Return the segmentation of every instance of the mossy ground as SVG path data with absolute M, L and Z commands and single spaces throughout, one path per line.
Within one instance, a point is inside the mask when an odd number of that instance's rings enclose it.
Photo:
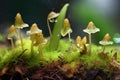
M 106 59 L 103 57 L 99 56 L 99 53 L 103 51 L 102 46 L 100 46 L 92 45 L 92 50 L 91 54 L 86 53 L 81 55 L 80 51 L 81 50 L 76 47 L 75 48 L 75 44 L 71 44 L 67 39 L 61 40 L 60 41 L 58 49 L 55 51 L 49 51 L 48 52 L 47 47 L 49 43 L 45 45 L 43 45 L 41 46 L 42 50 L 41 48 L 42 52 L 41 50 L 40 52 L 38 46 L 35 46 L 34 48 L 34 52 L 31 56 L 30 48 L 31 44 L 31 41 L 28 39 L 24 39 L 24 49 L 26 50 L 22 51 L 19 41 L 20 40 L 16 41 L 16 48 L 13 49 L 5 48 L 0 49 L 0 68 L 4 68 L 2 67 L 7 66 L 12 62 L 14 62 L 18 63 L 20 59 L 21 60 L 24 60 L 22 61 L 27 63 L 29 67 L 40 66 L 40 64 L 45 64 L 50 63 L 50 62 L 59 60 L 60 58 L 64 59 L 64 61 L 69 63 L 72 62 L 77 62 L 75 63 L 80 62 L 86 63 L 90 66 L 88 67 L 95 65 L 96 62 L 96 66 L 100 67 L 103 66 L 101 67 L 106 67 Z M 108 54 L 111 59 L 115 52 L 118 52 L 117 47 L 113 46 L 106 46 L 106 48 L 105 52 L 107 52 L 107 54 Z M 118 55 L 118 61 L 120 61 L 120 59 L 119 52 Z M 100 64 L 97 64 L 97 62 L 100 62 Z M 89 48 L 88 46 L 87 48 Z

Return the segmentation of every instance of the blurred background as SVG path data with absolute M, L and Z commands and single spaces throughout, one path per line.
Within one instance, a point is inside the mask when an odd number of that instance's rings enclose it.
M 52 11 L 59 12 L 62 7 L 65 3 L 70 3 L 70 5 L 68 9 L 66 17 L 69 18 L 71 24 L 72 30 L 73 28 L 72 38 L 76 38 L 77 35 L 83 36 L 87 36 L 87 34 L 83 32 L 83 29 L 85 29 L 88 23 L 88 22 L 92 21 L 95 23 L 96 27 L 100 28 L 100 32 L 97 33 L 92 35 L 94 42 L 101 40 L 106 33 L 109 33 L 111 35 L 112 39 L 116 33 L 120 33 L 119 29 L 120 25 L 119 20 L 120 22 L 120 0 L 2 0 L 0 4 L 0 34 L 5 34 L 5 33 L 10 25 L 14 24 L 16 13 L 20 12 L 25 23 L 27 23 L 31 26 L 33 23 L 37 23 L 40 29 L 44 30 L 43 31 L 44 36 L 49 36 L 49 34 L 46 21 L 48 13 Z M 29 28 L 28 28 L 24 30 L 29 30 Z

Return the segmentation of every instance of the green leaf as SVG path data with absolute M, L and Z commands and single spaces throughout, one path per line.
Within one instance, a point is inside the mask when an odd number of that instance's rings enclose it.
M 57 49 L 59 44 L 60 38 L 61 37 L 60 34 L 61 30 L 63 26 L 64 19 L 66 14 L 67 9 L 69 5 L 68 3 L 64 5 L 60 12 L 60 14 L 57 19 L 57 22 L 56 22 L 54 27 L 52 36 L 50 41 L 49 48 L 50 51 L 53 51 Z

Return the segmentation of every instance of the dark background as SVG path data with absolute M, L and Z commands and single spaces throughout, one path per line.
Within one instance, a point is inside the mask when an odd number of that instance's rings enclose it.
M 46 22 L 47 17 L 48 13 L 52 11 L 59 12 L 62 7 L 65 3 L 70 3 L 70 5 L 68 9 L 66 17 L 68 17 L 70 20 L 72 29 L 73 29 L 72 37 L 74 38 L 78 35 L 83 35 L 81 36 L 88 35 L 82 31 L 87 26 L 88 22 L 92 20 L 93 21 L 95 22 L 96 26 L 101 27 L 99 28 L 104 29 L 100 31 L 102 32 L 97 34 L 99 35 L 96 35 L 98 39 L 106 33 L 110 32 L 110 33 L 113 37 L 113 34 L 118 33 L 120 32 L 119 30 L 120 24 L 120 4 L 120 0 L 2 0 L 0 3 L 0 32 L 1 34 L 5 32 L 8 27 L 13 24 L 14 24 L 15 17 L 16 13 L 20 12 L 22 16 L 25 23 L 27 23 L 31 26 L 33 23 L 37 23 L 40 29 L 42 29 L 45 36 L 49 36 L 49 35 Z M 111 3 L 102 4 L 105 3 L 104 1 L 110 1 L 114 1 L 114 5 L 113 6 L 113 2 L 110 4 Z M 91 14 L 85 14 L 88 13 L 92 13 L 90 12 L 94 13 L 92 16 L 90 18 Z M 112 6 L 107 6 L 107 9 L 106 6 L 107 4 L 112 5 Z M 89 8 L 90 5 L 91 9 L 93 8 L 95 9 L 91 10 Z M 95 12 L 100 12 L 100 14 L 98 14 Z M 84 13 L 81 12 L 79 12 L 83 10 Z M 98 1 L 103 1 L 103 2 L 102 3 Z M 97 15 L 95 18 L 94 15 Z M 91 2 L 89 1 L 93 1 L 93 3 Z M 105 20 L 107 21 L 102 21 Z M 108 24 L 110 25 L 105 25 Z M 81 8 L 82 6 L 83 8 Z M 99 36 L 100 34 L 101 36 Z M 97 1 L 99 2 L 96 2 Z M 94 3 L 95 2 L 97 3 Z M 102 24 L 103 23 L 105 24 Z
M 33 23 L 37 23 L 40 28 L 45 30 L 42 32 L 46 35 L 48 35 L 48 31 L 46 21 L 48 13 L 52 11 L 59 12 L 59 11 L 61 8 L 65 3 L 69 3 L 69 0 L 3 0 L 2 2 L 1 0 L 0 7 L 0 31 L 1 31 L 0 33 L 4 33 L 3 31 L 5 30 L 2 30 L 7 28 L 5 27 L 11 26 L 9 25 L 14 24 L 14 22 L 16 14 L 17 13 L 19 12 L 22 16 L 25 23 L 27 23 L 31 26 Z

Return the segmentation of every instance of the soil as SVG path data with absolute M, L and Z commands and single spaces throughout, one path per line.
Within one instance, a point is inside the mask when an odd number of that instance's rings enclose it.
M 105 71 L 103 71 L 103 70 L 96 67 L 92 67 L 88 69 L 88 68 L 87 64 L 80 63 L 71 68 L 70 69 L 69 63 L 65 63 L 60 61 L 55 61 L 57 62 L 53 62 L 44 66 L 41 65 L 41 67 L 37 67 L 26 69 L 27 68 L 23 65 L 16 65 L 14 68 L 12 67 L 8 69 L 8 68 L 4 70 L 5 72 L 4 74 L 0 76 L 0 80 L 120 80 L 120 74 L 119 72 L 113 73 L 112 71 L 112 73 Z

